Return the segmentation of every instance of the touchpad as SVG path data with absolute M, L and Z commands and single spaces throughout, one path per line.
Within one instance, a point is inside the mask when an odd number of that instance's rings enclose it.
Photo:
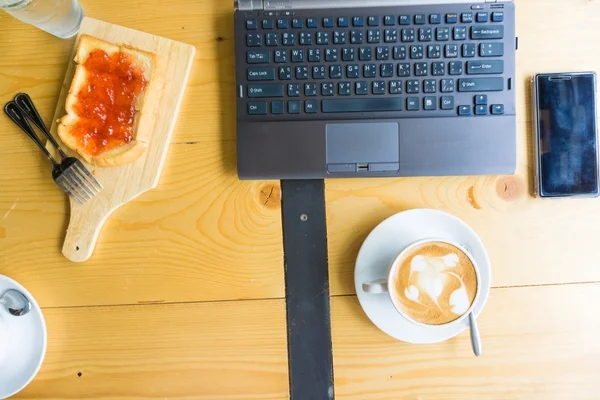
M 356 123 L 326 124 L 326 153 L 328 166 L 334 164 L 341 165 L 360 164 L 392 164 L 399 165 L 399 130 L 398 123 L 378 122 L 371 123 Z M 372 169 L 376 169 L 376 165 Z

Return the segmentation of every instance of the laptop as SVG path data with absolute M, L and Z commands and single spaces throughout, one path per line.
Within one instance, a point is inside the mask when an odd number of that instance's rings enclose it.
M 241 179 L 312 179 L 325 178 L 513 174 L 516 168 L 516 130 L 515 59 L 517 44 L 515 33 L 515 7 L 513 1 L 373 0 L 239 0 L 235 2 L 236 111 L 237 115 L 238 174 Z

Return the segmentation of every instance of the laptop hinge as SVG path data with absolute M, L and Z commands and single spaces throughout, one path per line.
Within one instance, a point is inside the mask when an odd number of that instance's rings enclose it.
M 490 0 L 429 0 L 425 1 L 421 0 L 371 0 L 367 2 L 364 0 L 263 0 L 264 6 L 263 10 L 283 10 L 337 8 L 356 8 L 388 6 L 423 5 L 424 2 L 428 5 L 437 4 L 460 3 L 470 4 L 490 2 Z M 515 0 L 491 0 L 491 2 L 511 2 Z M 247 2 L 250 0 L 238 0 L 241 2 Z
M 234 0 L 234 10 L 248 11 L 263 10 L 264 8 L 263 0 Z

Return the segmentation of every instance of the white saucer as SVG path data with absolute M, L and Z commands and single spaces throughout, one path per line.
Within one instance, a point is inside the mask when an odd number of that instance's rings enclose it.
M 22 286 L 15 281 L 0 274 L 0 297 L 7 289 L 16 289 L 23 293 L 29 300 L 32 306 L 29 313 L 20 317 L 11 316 L 0 304 L 0 398 L 7 398 L 17 393 L 30 383 L 40 369 L 46 352 L 47 338 L 46 325 L 41 310 L 32 295 Z
M 411 343 L 433 343 L 443 341 L 455 336 L 468 327 L 468 317 L 463 323 L 452 326 L 418 326 L 404 319 L 395 309 L 389 297 L 385 294 L 366 294 L 361 287 L 363 283 L 386 277 L 389 265 L 403 248 L 416 241 L 428 238 L 446 239 L 461 244 L 471 253 L 479 268 L 480 274 L 480 296 L 474 307 L 475 316 L 481 312 L 489 296 L 491 283 L 491 271 L 489 259 L 483 243 L 474 231 L 458 218 L 441 211 L 429 209 L 415 209 L 396 214 L 380 223 L 368 236 L 360 249 L 355 266 L 355 284 L 357 296 L 364 311 L 372 322 L 381 330 L 394 338 Z

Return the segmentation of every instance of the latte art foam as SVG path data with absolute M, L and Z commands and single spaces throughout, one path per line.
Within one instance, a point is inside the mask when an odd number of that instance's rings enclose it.
M 416 321 L 422 323 L 435 325 L 444 324 L 455 320 L 465 314 L 470 308 L 476 295 L 477 287 L 477 277 L 474 265 L 466 254 L 458 248 L 449 244 L 441 242 L 429 242 L 416 247 L 410 251 L 400 260 L 395 278 L 392 283 L 394 290 L 394 300 L 403 312 Z

